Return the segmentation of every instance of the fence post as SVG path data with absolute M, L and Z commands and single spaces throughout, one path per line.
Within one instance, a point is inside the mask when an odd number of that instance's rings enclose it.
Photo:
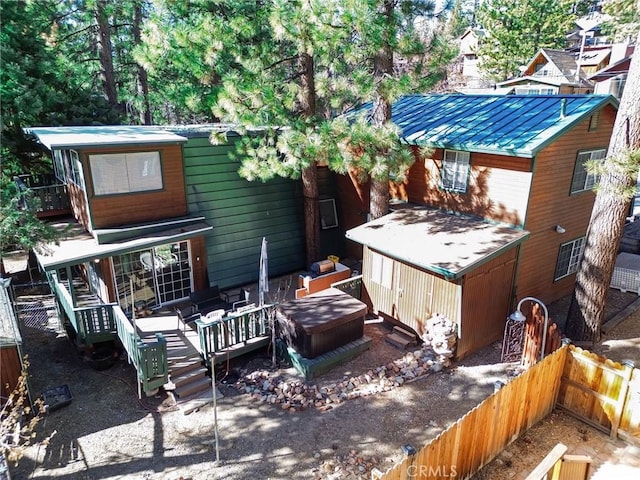
M 628 360 L 623 362 L 625 369 L 622 375 L 622 383 L 618 399 L 615 405 L 615 412 L 611 424 L 610 438 L 615 439 L 617 436 L 618 429 L 621 421 L 622 415 L 625 409 L 632 375 L 634 367 L 634 363 Z

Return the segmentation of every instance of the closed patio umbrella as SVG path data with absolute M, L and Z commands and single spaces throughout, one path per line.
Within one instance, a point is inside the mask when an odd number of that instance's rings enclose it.
M 269 291 L 268 278 L 268 262 L 267 247 L 268 243 L 265 237 L 263 237 L 262 243 L 260 260 L 259 281 L 258 290 L 259 288 L 259 306 L 264 306 L 264 294 Z

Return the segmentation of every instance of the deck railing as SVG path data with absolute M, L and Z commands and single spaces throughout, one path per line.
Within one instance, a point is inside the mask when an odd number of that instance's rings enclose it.
M 65 284 L 59 280 L 55 273 L 51 272 L 48 275 L 50 285 L 82 344 L 90 344 L 102 341 L 113 340 L 117 337 L 125 348 L 130 362 L 136 370 L 140 388 L 148 394 L 168 382 L 168 361 L 166 339 L 160 334 L 156 334 L 157 341 L 153 342 L 143 342 L 136 333 L 131 322 L 117 303 L 103 304 L 85 307 L 73 307 L 72 297 Z
M 67 187 L 64 183 L 55 183 L 56 179 L 52 176 L 44 176 L 41 178 L 34 178 L 31 176 L 21 176 L 16 178 L 16 183 L 21 192 L 26 192 L 24 201 L 40 215 L 55 214 L 70 212 L 71 207 Z
M 61 306 L 64 310 L 80 341 L 84 344 L 91 344 L 103 341 L 113 340 L 117 334 L 117 330 L 114 312 L 114 308 L 118 303 L 98 304 L 92 306 L 74 307 L 72 297 L 65 284 L 59 280 L 55 273 L 49 273 L 48 276 L 50 286 L 55 293 Z
M 202 354 L 207 360 L 223 352 L 228 353 L 231 348 L 245 346 L 254 339 L 268 338 L 269 332 L 269 316 L 275 305 L 266 305 L 247 310 L 217 319 L 208 319 L 204 317 L 196 321 Z
M 346 293 L 359 300 L 361 299 L 362 279 L 362 275 L 357 275 L 331 284 L 331 286 L 340 290 Z
M 118 337 L 127 352 L 129 363 L 133 364 L 136 370 L 138 379 L 139 395 L 140 396 L 140 388 L 147 394 L 168 383 L 169 370 L 168 366 L 167 345 L 166 340 L 161 333 L 156 333 L 156 342 L 143 342 L 137 334 L 131 322 L 119 306 L 115 306 L 114 310 L 117 328 Z

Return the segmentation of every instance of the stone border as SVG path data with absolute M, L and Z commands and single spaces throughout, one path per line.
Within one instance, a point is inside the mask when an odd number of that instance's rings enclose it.
M 255 400 L 273 405 L 278 405 L 283 409 L 292 412 L 300 411 L 310 408 L 326 411 L 345 401 L 389 391 L 406 383 L 411 383 L 426 377 L 431 373 L 436 373 L 451 365 L 451 360 L 446 356 L 435 353 L 431 346 L 425 344 L 422 348 L 406 354 L 400 358 L 355 377 L 344 376 L 342 380 L 323 387 L 301 381 L 287 381 L 278 373 L 265 370 L 254 371 L 246 374 L 236 382 L 235 387 L 240 392 L 251 395 Z

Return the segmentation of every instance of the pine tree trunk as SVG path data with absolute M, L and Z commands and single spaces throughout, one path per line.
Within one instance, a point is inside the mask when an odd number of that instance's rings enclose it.
M 576 277 L 576 285 L 568 315 L 565 333 L 571 340 L 598 342 L 600 337 L 606 299 L 626 218 L 636 181 L 637 172 L 632 165 L 619 163 L 621 158 L 630 158 L 630 154 L 640 155 L 640 55 L 635 55 L 632 60 L 625 87 L 615 122 L 610 145 L 600 181 L 592 213 L 583 256 Z
M 383 8 L 388 27 L 385 33 L 384 46 L 374 57 L 374 74 L 377 84 L 377 92 L 373 103 L 372 124 L 380 127 L 391 120 L 392 106 L 385 88 L 385 84 L 393 73 L 393 51 L 390 44 L 389 34 L 393 20 L 393 0 L 385 0 Z M 371 177 L 370 188 L 370 216 L 372 220 L 387 214 L 389 209 L 389 178 L 388 169 L 383 172 Z
M 97 25 L 97 45 L 100 64 L 100 74 L 103 90 L 105 97 L 111 106 L 115 108 L 119 108 L 115 78 L 112 53 L 112 46 L 110 32 L 110 27 L 106 10 L 106 0 L 96 0 L 94 13 Z
M 302 176 L 304 203 L 305 229 L 307 266 L 319 259 L 320 255 L 319 240 L 320 236 L 319 207 L 319 197 L 317 181 L 317 168 L 314 158 L 307 167 L 302 170 Z M 310 119 L 316 115 L 316 98 L 314 72 L 314 61 L 312 56 L 305 52 L 300 54 L 299 66 L 301 74 L 301 95 L 300 99 L 303 117 Z
M 149 89 L 147 73 L 143 66 L 138 64 L 137 69 L 137 83 L 138 93 L 142 99 L 142 109 L 138 112 L 141 124 L 146 125 L 151 125 L 152 121 L 149 94 Z M 137 46 L 142 43 L 141 36 L 141 25 L 143 21 L 142 14 L 142 8 L 141 1 L 136 1 L 134 7 L 133 35 L 134 39 L 134 45 Z

